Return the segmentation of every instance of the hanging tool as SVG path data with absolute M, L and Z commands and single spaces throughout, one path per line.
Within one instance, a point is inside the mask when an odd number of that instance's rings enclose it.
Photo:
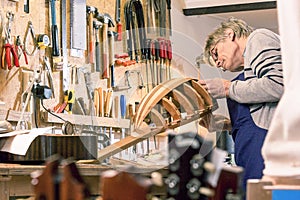
M 147 33 L 155 33 L 156 31 L 156 21 L 155 23 L 156 17 L 155 19 L 154 2 L 156 0 L 149 0 L 145 3 L 147 3 L 146 8 L 147 6 Z
M 170 40 L 166 40 L 166 54 L 168 61 L 167 72 L 168 76 L 168 80 L 172 79 L 171 78 L 171 69 L 172 53 L 172 45 Z
M 70 0 L 70 12 L 71 16 L 70 16 L 71 44 L 71 48 L 70 52 L 71 56 L 78 57 L 83 57 L 87 46 L 87 42 L 86 37 L 87 39 L 86 32 L 88 31 L 82 31 L 85 30 L 87 26 L 86 13 L 86 0 Z
M 24 49 L 27 55 L 33 56 L 38 46 L 37 43 L 36 37 L 34 31 L 33 25 L 31 21 L 28 21 L 28 23 L 24 38 Z M 33 46 L 30 50 L 28 47 L 27 43 L 29 43 L 33 45 Z M 31 40 L 29 40 L 29 35 L 31 36 Z
M 54 3 L 58 0 L 50 0 L 49 3 L 50 3 L 51 15 L 51 26 L 52 44 L 52 56 L 58 56 L 60 55 L 59 48 L 59 44 L 58 29 L 56 21 L 56 3 Z
M 168 13 L 168 17 L 169 31 L 169 36 L 172 36 L 172 30 L 171 15 L 171 0 L 166 0 L 167 4 Z
M 151 40 L 150 39 L 146 39 L 145 44 L 145 56 L 146 72 L 146 84 L 147 94 L 149 91 L 149 80 L 148 65 L 148 61 L 150 64 L 151 59 L 151 55 L 150 44 Z M 151 66 L 150 68 L 150 77 L 151 75 Z
M 25 13 L 29 13 L 29 0 L 24 0 L 24 11 Z
M 150 76 L 151 78 L 152 90 L 155 86 L 154 71 L 154 69 L 152 61 L 151 43 L 151 39 L 146 39 L 146 48 L 145 46 L 146 50 L 146 67 L 148 67 L 148 63 L 149 63 L 150 71 Z M 147 73 L 148 75 L 148 72 Z
M 126 30 L 128 33 L 127 39 L 127 43 L 128 55 L 129 53 L 131 59 L 133 58 L 132 51 L 132 42 L 134 46 L 133 46 L 135 54 L 135 58 L 137 62 L 140 55 L 142 60 L 145 58 L 145 42 L 146 38 L 145 27 L 143 11 L 143 7 L 140 0 L 128 0 L 125 5 L 125 10 L 124 8 L 126 25 Z M 137 32 L 136 31 L 137 26 L 136 28 L 135 24 L 137 21 L 138 28 L 138 32 Z M 139 40 L 139 48 L 137 43 Z M 136 32 L 138 35 L 139 37 L 136 36 Z M 141 55 L 140 53 L 139 55 L 139 49 L 140 50 Z
M 115 11 L 115 19 L 117 27 L 117 41 L 121 41 L 122 39 L 122 26 L 120 16 L 121 15 L 120 10 L 121 4 L 120 0 L 116 0 Z
M 94 20 L 93 23 L 93 25 L 95 33 L 95 53 L 96 59 L 95 70 L 96 72 L 100 72 L 101 75 L 101 50 L 99 36 L 99 30 L 102 26 L 103 25 L 100 21 L 96 20 Z
M 52 97 L 55 98 L 54 88 L 53 79 L 53 75 L 52 70 L 50 65 L 50 61 L 49 61 L 48 57 L 44 56 L 44 61 L 45 67 L 47 71 L 47 74 L 49 85 L 51 89 L 52 93 Z
M 167 76 L 165 64 L 166 54 L 166 46 L 165 39 L 163 38 L 158 38 L 159 48 L 160 65 L 160 82 L 158 83 L 161 83 L 165 81 L 166 79 L 166 74 Z
M 88 22 L 89 32 L 88 30 L 89 38 L 89 63 L 93 64 L 94 63 L 94 59 L 93 54 L 94 56 L 93 47 L 93 26 L 94 22 L 93 21 L 94 15 L 97 11 L 97 8 L 96 8 L 92 6 L 86 6 L 86 11 L 88 15 Z
M 154 84 L 157 85 L 160 83 L 159 78 L 160 77 L 159 74 L 159 68 L 158 64 L 159 56 L 159 44 L 157 40 L 152 40 L 151 43 L 150 47 L 151 47 L 152 62 L 156 64 L 155 65 L 153 72 L 154 70 L 154 74 L 153 75 L 155 80 Z
M 115 83 L 114 68 L 115 61 L 114 58 L 114 42 L 116 33 L 112 31 L 108 31 L 109 48 L 109 62 L 110 74 L 109 78 L 110 76 L 110 82 L 109 87 L 115 87 Z
M 166 35 L 166 1 L 164 0 L 160 0 L 160 21 L 159 19 L 160 27 L 160 36 L 165 37 Z
M 63 87 L 63 91 L 66 91 L 69 87 L 69 75 L 68 60 L 67 41 L 67 5 L 66 1 L 62 1 L 61 4 L 61 44 L 62 48 L 63 66 Z
M 11 23 L 13 19 L 14 15 L 13 13 L 9 12 L 7 12 L 6 16 L 8 19 L 7 25 L 4 30 L 5 30 L 5 42 L 2 54 L 2 68 L 5 68 L 5 63 L 7 64 L 8 70 L 10 70 L 14 64 L 17 67 L 21 66 L 19 64 L 18 56 L 15 49 L 14 45 L 12 44 L 11 37 Z M 11 56 L 12 53 L 13 60 L 12 59 Z M 12 64 L 11 60 L 14 63 Z
M 103 43 L 102 59 L 103 63 L 102 64 L 103 69 L 101 70 L 102 72 L 102 78 L 107 79 L 109 79 L 109 69 L 108 56 L 109 52 L 108 47 L 109 49 L 108 40 L 108 28 L 110 27 L 114 27 L 114 24 L 112 19 L 109 14 L 106 13 L 102 14 L 98 13 L 95 17 L 103 23 L 102 30 L 102 45 Z
M 23 44 L 22 44 L 20 36 L 18 34 L 16 41 L 16 51 L 18 56 L 19 62 L 22 55 L 23 54 L 25 61 L 26 65 L 28 65 L 28 61 L 26 52 L 25 52 Z
M 124 119 L 125 119 L 126 113 L 126 100 L 124 95 L 120 95 L 120 102 L 121 118 Z M 125 138 L 125 128 L 122 128 L 121 133 L 121 137 L 122 139 Z

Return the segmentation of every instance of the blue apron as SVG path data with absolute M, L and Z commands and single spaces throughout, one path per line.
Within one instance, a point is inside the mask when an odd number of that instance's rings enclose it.
M 246 104 L 239 103 L 235 101 L 228 98 L 227 100 L 227 104 L 232 125 L 232 136 L 235 143 L 234 149 L 235 151 L 235 161 L 237 165 L 244 168 L 244 175 L 242 183 L 243 188 L 246 193 L 246 185 L 248 179 L 258 179 L 262 178 L 264 166 L 264 162 L 263 158 L 261 154 L 261 149 L 268 131 L 257 126 L 254 122 L 250 113 L 249 106 Z M 244 73 L 242 73 L 233 80 L 244 80 Z

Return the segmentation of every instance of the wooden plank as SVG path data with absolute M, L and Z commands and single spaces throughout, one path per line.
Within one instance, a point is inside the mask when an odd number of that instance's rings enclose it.
M 151 108 L 150 115 L 151 122 L 152 122 L 157 126 L 164 126 L 164 127 L 166 126 L 166 122 L 162 115 L 155 108 L 153 108 L 152 110 Z
M 200 110 L 204 110 L 206 109 L 204 100 L 203 99 L 197 91 L 190 85 L 186 83 L 184 83 L 183 85 L 182 83 L 183 91 L 190 99 L 194 99 L 196 101 L 192 101 L 199 111 Z M 197 103 L 194 102 L 197 101 Z
M 211 98 L 207 91 L 200 85 L 198 81 L 194 80 L 192 80 L 191 83 L 192 83 L 192 87 L 199 93 L 202 98 L 203 96 L 204 101 L 207 106 L 212 107 L 213 105 L 212 99 Z
M 78 115 L 72 114 L 71 116 L 70 114 L 54 113 L 65 120 L 70 122 L 74 124 L 86 125 L 90 125 L 106 127 L 121 128 L 129 128 L 130 126 L 130 120 L 128 119 L 122 119 L 106 117 L 102 117 Z M 64 123 L 63 121 L 56 117 L 46 112 L 44 112 L 42 118 L 45 122 L 58 123 Z
M 168 99 L 164 97 L 165 98 L 162 98 L 161 102 L 163 107 L 167 110 L 173 119 L 173 120 L 177 121 L 181 119 L 181 116 L 179 111 L 175 105 Z
M 199 119 L 200 118 L 204 116 L 208 113 L 210 112 L 210 110 L 206 110 L 201 112 L 200 112 L 179 121 L 174 121 L 169 124 L 169 126 L 165 127 L 158 127 L 154 129 L 147 128 L 141 129 L 137 129 L 131 134 L 133 135 L 128 136 L 121 140 L 117 142 L 98 151 L 98 159 L 100 162 L 107 158 L 116 154 L 146 139 L 154 136 L 167 130 L 168 129 L 173 129 L 178 127 L 189 123 Z
M 173 99 L 178 102 L 180 107 L 182 107 L 185 112 L 189 115 L 190 115 L 194 114 L 194 110 L 195 110 L 193 105 L 189 99 L 182 93 L 178 90 L 177 89 L 173 89 L 171 93 Z

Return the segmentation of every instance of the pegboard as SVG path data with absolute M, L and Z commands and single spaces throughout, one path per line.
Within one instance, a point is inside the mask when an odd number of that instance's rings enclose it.
M 62 70 L 58 69 L 61 65 L 62 61 L 62 57 L 52 58 L 51 53 L 51 40 L 49 48 L 37 50 L 33 55 L 27 55 L 28 59 L 28 66 L 25 62 L 24 57 L 20 57 L 20 68 L 13 67 L 11 70 L 0 68 L 0 101 L 5 102 L 5 109 L 21 110 L 21 94 L 25 91 L 33 77 L 33 70 L 38 69 L 41 64 L 41 60 L 45 55 L 50 59 L 54 81 L 55 97 L 45 101 L 46 108 L 52 108 L 63 101 L 63 91 Z M 2 26 L 0 32 L 6 25 L 7 21 L 6 14 L 8 11 L 14 13 L 14 19 L 11 25 L 11 34 L 14 40 L 19 35 L 23 42 L 29 21 L 31 21 L 36 35 L 41 34 L 45 34 L 51 37 L 51 15 L 49 5 L 49 0 L 29 0 L 29 13 L 25 13 L 23 9 L 24 0 L 15 1 L 5 0 L 1 0 L 0 6 Z M 88 54 L 88 45 L 82 57 L 76 57 L 70 56 L 70 39 L 71 35 L 70 24 L 70 0 L 66 0 L 67 6 L 67 33 L 68 65 L 74 67 L 81 68 L 85 68 L 92 72 L 93 66 L 89 63 Z M 140 77 L 133 73 L 130 78 L 132 88 L 127 91 L 115 92 L 115 95 L 125 94 L 129 103 L 134 104 L 145 96 L 147 92 L 145 87 L 139 88 L 141 82 Z M 146 77 L 145 63 L 139 63 L 128 67 L 115 67 L 115 79 L 116 85 L 124 86 L 125 76 L 125 71 L 129 70 L 135 72 L 139 70 L 143 77 Z M 96 7 L 100 13 L 107 13 L 111 16 L 115 24 L 115 0 L 86 0 L 86 5 Z M 121 0 L 121 20 L 123 35 L 123 41 L 115 41 L 115 53 L 122 53 L 126 52 L 126 37 L 124 11 L 124 7 L 126 0 Z M 76 99 L 82 97 L 88 102 L 88 97 L 86 85 L 83 74 L 78 72 L 77 81 L 72 86 L 75 90 Z M 91 78 L 92 89 L 100 86 L 105 88 L 99 74 L 92 73 Z M 59 41 L 62 36 L 60 31 L 61 27 L 60 5 L 62 0 L 56 0 L 56 18 L 59 31 Z M 144 8 L 144 19 L 147 24 L 146 0 L 141 1 Z M 5 33 L 1 31 L 2 38 L 0 42 L 1 51 L 4 43 Z M 46 75 L 42 73 L 41 83 L 46 85 Z M 81 31 L 85 31 L 88 37 L 88 26 Z M 27 41 L 29 48 L 33 41 Z M 116 26 L 111 30 L 117 31 Z M 149 35 L 149 37 L 155 37 L 155 35 Z M 61 42 L 59 44 L 61 49 Z M 144 78 L 144 82 L 147 80 Z

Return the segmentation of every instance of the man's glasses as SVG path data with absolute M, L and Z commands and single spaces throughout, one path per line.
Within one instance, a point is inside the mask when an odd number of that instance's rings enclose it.
M 230 35 L 226 35 L 222 37 L 223 38 L 218 39 L 213 48 L 210 50 L 211 56 L 214 62 L 216 62 L 218 59 L 218 52 L 216 48 L 217 44 L 222 40 L 228 37 Z

